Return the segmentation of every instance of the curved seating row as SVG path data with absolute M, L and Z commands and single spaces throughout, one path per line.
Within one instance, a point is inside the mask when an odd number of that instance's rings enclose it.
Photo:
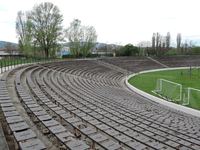
M 37 137 L 35 133 L 31 128 L 26 121 L 20 114 L 20 113 L 14 104 L 12 100 L 9 95 L 7 85 L 7 80 L 9 73 L 10 73 L 14 72 L 12 71 L 5 73 L 0 82 L 0 103 L 2 111 L 6 120 L 9 133 L 9 134 L 14 136 L 15 148 L 16 149 L 27 150 L 31 150 L 35 149 L 39 150 L 46 149 L 46 147 L 42 141 Z M 19 82 L 16 81 L 17 85 L 17 87 L 19 86 Z
M 62 83 L 60 83 L 56 86 L 61 85 L 62 85 Z M 54 76 L 52 80 L 55 80 L 55 76 Z M 50 85 L 51 88 L 53 85 Z M 72 90 L 75 91 L 75 88 Z M 75 83 L 73 82 L 75 81 L 71 82 L 71 83 Z M 95 93 L 93 92 L 91 91 L 91 93 Z M 157 126 L 153 127 L 156 128 L 156 127 Z M 182 140 L 181 138 L 180 141 Z M 85 85 L 84 83 L 83 85 Z M 59 90 L 61 90 L 60 88 Z M 172 141 L 171 143 L 173 143 Z M 69 82 L 68 81 L 68 83 L 69 83 Z M 80 85 L 79 84 L 79 86 L 80 86 Z M 63 87 L 62 86 L 62 88 L 63 88 Z M 76 88 L 77 88 L 77 87 L 76 86 Z M 69 91 L 69 88 L 68 89 Z M 77 91 L 76 90 L 76 92 L 77 92 Z M 81 94 L 82 94 L 82 93 L 81 92 Z M 77 98 L 76 97 L 76 99 L 77 99 Z M 145 126 L 144 125 L 144 127 L 145 127 Z M 155 129 L 154 128 L 154 130 L 155 130 Z M 163 128 L 163 130 L 164 130 L 164 129 Z M 164 136 L 164 135 L 163 134 L 163 136 Z M 169 143 L 170 143 L 170 142 L 169 141 Z
M 34 121 L 41 129 L 43 133 L 44 134 L 48 136 L 52 141 L 57 143 L 57 146 L 63 149 L 67 148 L 68 149 L 87 149 L 90 147 L 83 142 L 84 141 L 77 140 L 73 137 L 75 136 L 69 132 L 66 127 L 65 127 L 58 121 L 54 119 L 52 115 L 51 115 L 37 102 L 40 101 L 44 103 L 50 107 L 51 106 L 56 112 L 56 108 L 52 106 L 52 104 L 44 94 L 36 88 L 36 86 L 33 81 L 32 83 L 31 76 L 30 77 L 31 73 L 33 70 L 29 71 L 27 71 L 27 67 L 26 69 L 19 71 L 17 75 L 19 76 L 19 79 L 22 75 L 22 73 L 27 73 L 26 76 L 26 80 L 28 84 L 29 87 L 31 87 L 30 91 L 33 93 L 33 92 L 35 93 L 31 96 L 37 100 L 34 100 L 28 93 L 23 86 L 23 84 L 21 84 L 21 88 L 17 88 L 17 90 L 18 94 L 24 105 L 24 106 Z M 22 81 L 19 82 L 22 83 Z
M 57 148 L 78 150 L 79 149 L 106 149 L 110 150 L 137 149 L 149 150 L 154 149 L 200 149 L 200 119 L 161 105 L 146 99 L 141 96 L 131 92 L 124 88 L 123 80 L 127 73 L 126 70 L 116 67 L 108 66 L 100 61 L 90 60 L 83 60 L 79 61 L 71 61 L 50 63 L 30 66 L 20 68 L 13 73 L 15 76 L 15 87 L 19 98 L 23 107 L 40 132 L 50 140 Z M 31 139 L 37 139 L 46 149 L 45 145 L 35 136 Z M 6 104 L 10 109 L 12 109 L 13 104 Z M 2 94 L 6 91 L 2 88 Z M 137 61 L 141 61 L 138 57 Z M 144 68 L 148 67 L 145 64 Z M 154 67 L 158 67 L 156 64 Z M 29 130 L 30 128 L 24 129 Z

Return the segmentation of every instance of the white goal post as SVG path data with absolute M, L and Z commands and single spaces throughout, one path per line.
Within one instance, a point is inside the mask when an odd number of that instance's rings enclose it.
M 184 95 L 183 100 L 183 105 L 189 105 L 190 101 L 193 101 L 195 99 L 199 99 L 200 97 L 200 90 L 198 89 L 193 88 L 189 87 L 189 89 L 188 87 Z
M 165 79 L 158 79 L 157 82 L 156 89 L 153 91 L 152 92 L 158 95 L 163 98 L 168 100 L 169 101 L 181 101 L 182 99 L 182 89 L 183 91 L 182 85 L 175 82 L 170 81 Z

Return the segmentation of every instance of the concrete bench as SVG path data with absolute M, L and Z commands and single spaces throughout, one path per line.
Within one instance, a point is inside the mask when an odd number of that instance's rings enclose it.
M 6 120 L 8 124 L 21 122 L 25 120 L 20 116 L 13 116 L 11 117 L 6 117 Z
M 27 123 L 25 122 L 19 122 L 17 123 L 9 124 L 9 126 L 12 132 L 15 132 L 24 130 L 29 129 L 29 127 Z
M 20 148 L 20 149 L 25 150 L 42 150 L 46 149 L 46 146 L 38 139 L 29 139 L 31 140 L 27 140 L 23 142 L 19 142 Z
M 74 150 L 88 150 L 90 147 L 82 141 L 78 140 L 73 140 L 69 142 L 68 141 L 67 145 L 69 149 Z
M 36 134 L 30 129 L 27 129 L 27 130 L 15 132 L 14 133 L 15 138 L 17 142 L 24 141 L 29 139 L 36 138 Z
M 117 150 L 121 149 L 121 145 L 113 141 L 109 140 L 108 141 L 102 142 L 101 145 L 105 148 L 109 150 Z

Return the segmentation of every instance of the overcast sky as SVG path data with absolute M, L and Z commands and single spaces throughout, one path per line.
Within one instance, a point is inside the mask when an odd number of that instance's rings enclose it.
M 98 36 L 98 41 L 107 43 L 124 44 L 131 43 L 136 44 L 141 41 L 151 40 L 152 34 L 154 32 L 159 32 L 164 35 L 168 32 L 170 32 L 173 39 L 175 39 L 177 33 L 181 33 L 184 39 L 200 39 L 200 0 L 45 0 L 51 2 L 58 6 L 60 10 L 64 17 L 63 27 L 67 28 L 73 19 L 77 19 L 81 20 L 83 25 L 90 25 L 94 26 L 97 32 Z M 15 27 L 16 16 L 18 11 L 22 10 L 24 11 L 31 10 L 35 4 L 38 4 L 45 1 L 43 0 L 0 0 L 0 40 L 15 42 L 17 42 Z

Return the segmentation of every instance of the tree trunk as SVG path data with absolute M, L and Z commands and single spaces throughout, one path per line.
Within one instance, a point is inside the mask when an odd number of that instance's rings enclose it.
M 45 57 L 48 58 L 49 57 L 49 53 L 48 48 L 45 48 Z

